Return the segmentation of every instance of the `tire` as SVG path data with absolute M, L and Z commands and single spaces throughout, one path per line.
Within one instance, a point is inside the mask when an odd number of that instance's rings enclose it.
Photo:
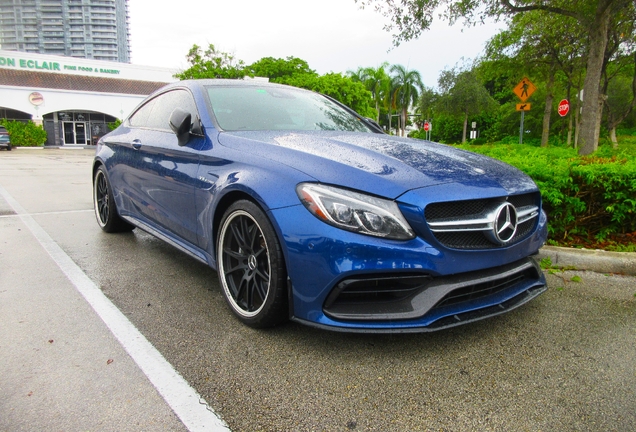
M 288 317 L 286 281 L 287 276 L 281 247 L 273 227 L 264 212 L 255 204 L 245 199 L 231 205 L 223 216 L 217 236 L 217 263 L 219 278 L 223 293 L 233 313 L 245 324 L 254 328 L 271 327 L 286 321 Z
M 114 200 L 111 186 L 106 173 L 106 169 L 102 166 L 99 166 L 95 174 L 93 185 L 93 198 L 95 214 L 98 224 L 104 232 L 111 233 L 131 231 L 134 227 L 119 216 Z

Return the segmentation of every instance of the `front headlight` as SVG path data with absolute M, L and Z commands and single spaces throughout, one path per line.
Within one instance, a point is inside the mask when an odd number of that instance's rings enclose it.
M 359 233 L 396 240 L 407 240 L 415 238 L 415 234 L 404 218 L 395 202 L 339 188 L 311 183 L 300 183 L 296 190 L 301 201 L 312 214 L 323 221 L 339 228 Z

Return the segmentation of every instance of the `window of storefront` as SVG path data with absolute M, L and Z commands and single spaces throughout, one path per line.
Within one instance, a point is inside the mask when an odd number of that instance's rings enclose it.
M 48 134 L 47 145 L 63 145 L 67 146 L 82 145 L 95 145 L 100 137 L 109 132 L 108 123 L 115 122 L 116 118 L 102 113 L 73 111 L 65 111 L 49 114 L 44 116 L 44 127 Z

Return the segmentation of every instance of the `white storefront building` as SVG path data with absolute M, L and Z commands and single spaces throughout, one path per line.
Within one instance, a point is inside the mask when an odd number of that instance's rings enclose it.
M 87 59 L 0 50 L 0 119 L 17 120 L 31 120 L 44 126 L 48 136 L 46 145 L 63 146 L 94 145 L 98 138 L 108 132 L 107 124 L 126 117 L 146 96 L 167 83 L 177 81 L 173 76 L 177 70 Z

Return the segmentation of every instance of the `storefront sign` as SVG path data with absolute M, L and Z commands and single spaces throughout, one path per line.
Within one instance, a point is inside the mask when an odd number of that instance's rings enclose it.
M 28 59 L 19 59 L 8 57 L 4 57 L 0 56 L 0 67 L 28 69 L 33 70 L 38 70 L 57 71 L 61 72 L 66 71 L 73 71 L 86 72 L 100 74 L 116 75 L 120 74 L 120 70 L 116 69 L 107 69 L 96 67 L 90 67 L 67 64 L 62 64 L 58 62 L 44 61 Z

